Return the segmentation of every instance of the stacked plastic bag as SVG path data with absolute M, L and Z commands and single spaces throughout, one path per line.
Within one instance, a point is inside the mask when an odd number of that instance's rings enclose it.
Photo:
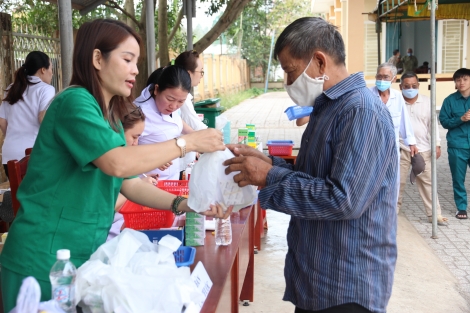
M 192 303 L 198 303 L 205 298 L 190 278 L 190 271 L 188 267 L 176 267 L 173 252 L 177 250 L 181 243 L 178 239 L 172 236 L 166 236 L 161 239 L 158 244 L 151 243 L 146 235 L 140 232 L 129 229 L 125 229 L 120 235 L 104 244 L 91 256 L 90 260 L 85 263 L 78 269 L 76 283 L 76 298 L 85 313 L 90 312 L 96 313 L 101 312 L 129 313 L 133 312 L 162 313 L 182 312 L 183 307 L 187 307 Z

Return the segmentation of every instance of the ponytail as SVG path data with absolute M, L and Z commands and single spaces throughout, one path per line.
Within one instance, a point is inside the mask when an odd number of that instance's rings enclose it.
M 23 95 L 29 85 L 37 84 L 29 81 L 27 76 L 34 75 L 39 69 L 44 68 L 48 69 L 50 66 L 50 60 L 48 56 L 44 53 L 39 51 L 31 51 L 27 56 L 23 65 L 15 72 L 14 83 L 6 90 L 7 94 L 3 101 L 5 101 L 12 105 L 16 103 L 20 100 L 24 100 Z

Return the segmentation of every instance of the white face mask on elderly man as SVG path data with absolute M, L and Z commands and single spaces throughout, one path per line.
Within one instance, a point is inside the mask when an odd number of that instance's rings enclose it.
M 295 104 L 301 106 L 314 106 L 315 101 L 318 96 L 322 94 L 324 81 L 329 79 L 328 75 L 323 75 L 323 77 L 312 78 L 307 75 L 306 71 L 310 65 L 311 59 L 307 66 L 301 75 L 290 85 L 283 84 L 288 94 Z

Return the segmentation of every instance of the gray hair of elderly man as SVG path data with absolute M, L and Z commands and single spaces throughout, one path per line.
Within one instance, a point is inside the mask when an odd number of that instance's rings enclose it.
M 338 32 L 337 27 L 318 17 L 304 17 L 296 20 L 285 28 L 277 40 L 274 50 L 274 54 L 276 61 L 278 56 L 284 48 L 288 48 L 291 56 L 296 59 L 302 59 L 309 63 L 315 51 L 321 51 L 330 56 L 336 64 L 340 64 L 345 65 L 345 49 L 343 40 L 340 33 Z
M 391 63 L 386 62 L 381 64 L 377 67 L 377 74 L 381 68 L 387 68 L 391 70 L 392 76 L 396 76 L 397 74 L 397 68 Z

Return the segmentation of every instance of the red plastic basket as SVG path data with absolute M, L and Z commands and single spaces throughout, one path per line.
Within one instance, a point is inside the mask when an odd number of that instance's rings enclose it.
M 268 147 L 269 154 L 273 156 L 288 156 L 292 155 L 292 150 L 294 145 L 292 140 L 275 140 L 273 141 L 268 141 L 267 145 Z
M 125 222 L 125 226 L 132 229 L 139 230 L 147 229 L 164 228 L 171 227 L 176 216 L 169 210 L 160 210 L 147 207 L 137 204 L 129 200 L 127 200 L 119 212 L 123 215 Z
M 163 190 L 179 195 L 188 195 L 189 193 L 189 189 L 188 185 L 189 181 L 187 180 L 159 180 L 157 184 L 157 187 Z
M 146 207 L 135 203 L 129 200 L 127 200 L 119 212 L 123 215 L 126 227 L 138 230 L 164 228 L 171 227 L 176 216 L 169 210 L 162 210 Z M 177 195 L 189 195 L 188 180 L 159 180 L 157 186 L 157 187 L 161 189 Z

